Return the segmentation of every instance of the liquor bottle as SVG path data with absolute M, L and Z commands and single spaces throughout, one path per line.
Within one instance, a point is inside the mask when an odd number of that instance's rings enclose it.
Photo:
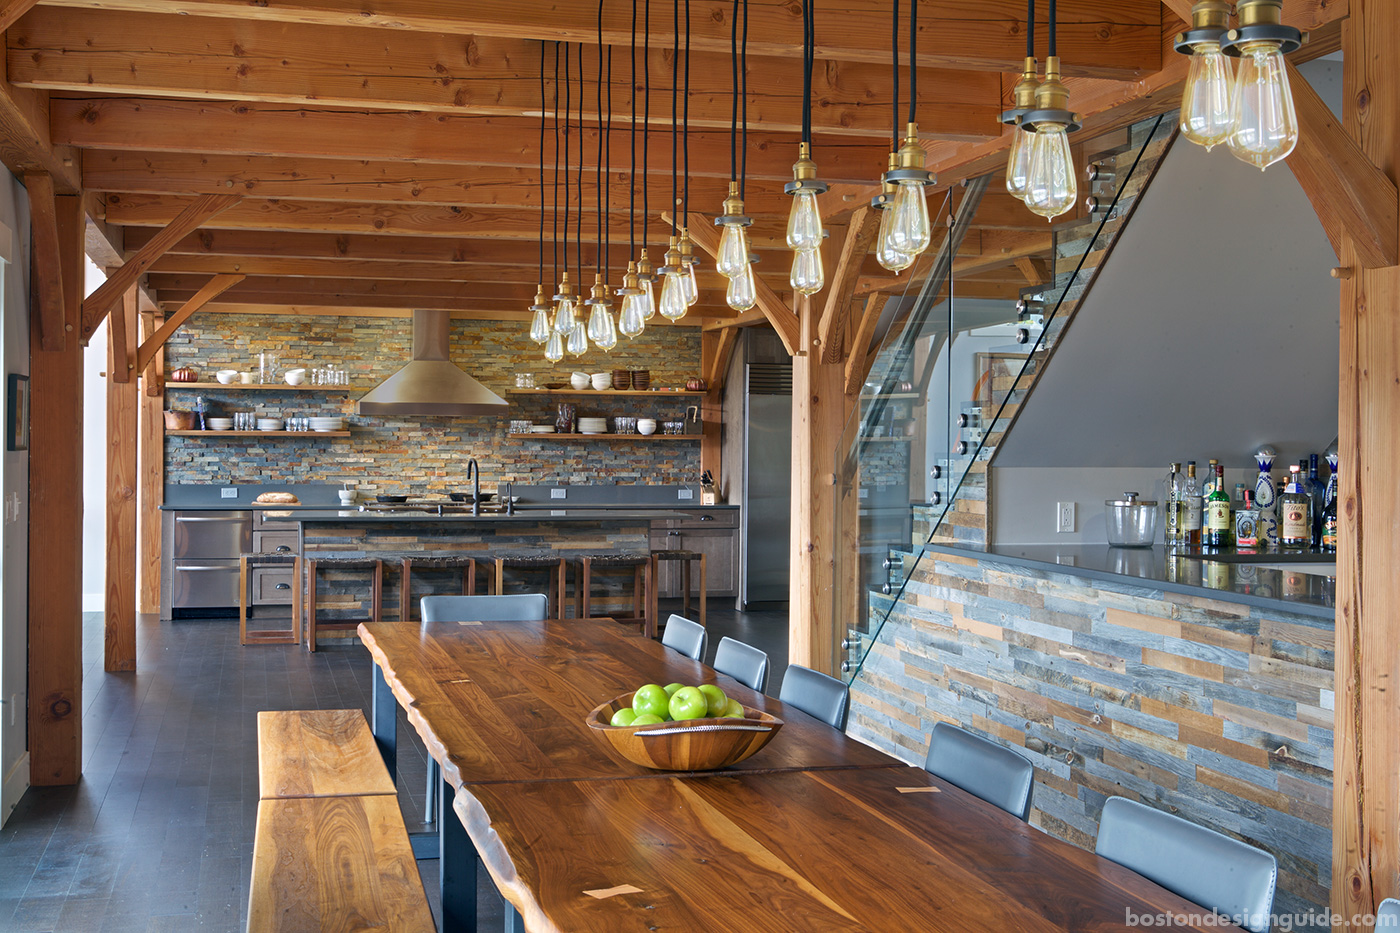
M 1325 487 L 1318 475 L 1319 456 L 1314 452 L 1309 458 L 1307 478 L 1305 485 L 1310 498 L 1311 515 L 1313 519 L 1313 545 L 1317 546 L 1320 542 L 1322 527 L 1322 510 L 1324 505 Z
M 1254 507 L 1252 493 L 1246 489 L 1243 494 L 1244 505 L 1236 511 L 1235 522 L 1235 545 L 1237 549 L 1246 550 L 1251 550 L 1257 547 L 1259 543 L 1258 522 L 1259 511 Z
M 1322 513 L 1320 541 L 1321 550 L 1328 553 L 1337 551 L 1338 529 L 1337 486 L 1337 468 L 1335 460 L 1335 454 L 1329 454 L 1329 464 L 1331 471 L 1328 487 L 1328 495 Z
M 1329 478 L 1324 493 L 1324 506 L 1334 500 L 1338 493 L 1338 481 L 1337 477 L 1338 459 L 1338 452 L 1334 449 L 1329 449 L 1326 455 L 1329 471 Z
M 1205 519 L 1203 537 L 1204 546 L 1217 549 L 1229 547 L 1231 541 L 1231 514 L 1230 497 L 1225 491 L 1223 476 L 1223 467 L 1217 463 L 1213 463 L 1214 477 L 1210 492 L 1205 501 Z
M 1179 463 L 1174 462 L 1169 464 L 1169 473 L 1166 479 L 1164 495 L 1165 509 L 1165 542 L 1170 547 L 1180 545 L 1184 531 L 1182 489 Z
M 1196 478 L 1196 461 L 1187 461 L 1187 480 L 1183 491 L 1185 503 L 1185 543 L 1190 547 L 1199 547 L 1201 543 L 1202 513 L 1203 501 Z
M 1215 490 L 1217 483 L 1217 469 L 1218 461 L 1211 457 L 1208 461 L 1202 486 L 1202 493 L 1203 499 L 1208 499 Z
M 1308 548 L 1312 540 L 1312 525 L 1310 513 L 1311 502 L 1305 486 L 1301 468 L 1291 464 L 1289 481 L 1279 499 L 1281 518 L 1279 530 L 1279 540 L 1282 547 L 1294 549 Z
M 1272 447 L 1264 446 L 1256 450 L 1255 457 L 1259 471 L 1254 490 L 1255 505 L 1259 512 L 1257 527 L 1260 546 L 1276 546 L 1278 540 L 1276 507 L 1277 491 L 1272 478 L 1271 471 L 1276 452 Z

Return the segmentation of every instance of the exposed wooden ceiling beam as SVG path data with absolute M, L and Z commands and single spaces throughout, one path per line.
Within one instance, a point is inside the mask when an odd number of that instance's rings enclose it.
M 549 7 L 547 16 L 523 17 L 517 0 L 473 0 L 469 3 L 443 3 L 439 0 L 377 0 L 371 8 L 325 0 L 290 0 L 254 5 L 245 0 L 48 0 L 46 5 L 261 20 L 329 26 L 375 27 L 426 32 L 593 43 L 597 37 L 596 9 L 584 3 L 556 3 Z M 1160 8 L 1156 0 L 1060 0 L 1057 45 L 1068 73 L 1129 80 L 1159 67 Z M 917 60 L 924 66 L 944 65 L 1002 72 L 1018 70 L 1024 53 L 1024 4 L 1019 0 L 942 0 L 921 3 Z M 838 0 L 822 4 L 816 19 L 817 57 L 824 61 L 861 61 L 883 65 L 888 61 L 889 9 L 886 0 Z M 790 3 L 758 3 L 750 13 L 749 55 L 800 59 L 802 29 L 800 5 Z M 699 0 L 692 4 L 692 50 L 729 54 L 731 4 L 728 0 Z M 604 12 L 603 42 L 624 47 L 631 42 L 630 11 L 616 4 Z M 650 33 L 652 47 L 669 47 L 673 39 L 670 17 L 653 10 Z M 1045 26 L 1043 7 L 1037 19 Z
M 829 363 L 839 362 L 842 357 L 851 303 L 860 271 L 879 230 L 881 215 L 877 209 L 867 207 L 856 210 L 847 229 L 835 267 L 828 282 L 817 333 L 823 361 Z
M 406 279 L 322 278 L 299 276 L 247 275 L 230 298 L 241 292 L 277 292 L 286 294 L 364 296 L 377 295 L 499 298 L 529 304 L 537 284 L 532 278 L 506 281 L 479 277 L 454 281 Z M 147 279 L 165 301 L 173 294 L 192 292 L 202 287 L 209 277 L 205 273 L 152 272 Z M 718 294 L 722 300 L 725 282 L 717 272 L 702 276 L 699 286 L 702 294 Z M 585 285 L 592 282 L 593 274 L 588 272 Z
M 54 98 L 51 103 L 53 135 L 56 143 L 102 149 L 420 162 L 514 167 L 538 164 L 539 121 L 522 118 L 457 116 L 449 114 L 354 110 L 235 102 L 170 100 L 155 98 Z M 816 136 L 814 144 L 823 179 L 833 183 L 864 183 L 877 178 L 885 168 L 889 142 L 848 137 Z M 748 180 L 790 182 L 798 136 L 751 132 L 748 139 Z M 697 130 L 690 133 L 691 176 L 729 179 L 729 133 Z M 669 175 L 671 168 L 669 138 L 653 130 L 648 164 L 651 173 Z M 596 148 L 597 128 L 586 127 L 579 137 L 586 153 Z M 546 139 L 547 163 L 553 163 L 553 139 Z M 615 134 L 613 153 L 626 152 Z
M 844 374 L 844 390 L 847 395 L 856 395 L 862 386 L 869 369 L 868 359 L 871 341 L 878 321 L 889 296 L 882 293 L 868 295 L 865 300 L 860 319 L 852 339 L 851 351 L 847 359 Z
M 0 3 L 0 34 L 8 29 L 22 16 L 36 4 L 37 0 L 5 0 Z
M 253 302 L 216 301 L 210 303 L 202 310 L 211 314 L 272 315 L 304 317 L 317 316 L 340 316 L 382 318 L 409 318 L 414 310 L 413 306 L 387 307 L 370 303 L 331 305 L 310 305 L 291 300 Z M 527 311 L 508 310 L 498 304 L 464 303 L 464 307 L 440 309 L 450 311 L 452 319 L 467 320 L 491 320 L 509 322 L 528 322 L 532 315 Z M 698 322 L 684 318 L 675 323 L 656 317 L 647 326 L 670 327 L 695 327 Z M 179 302 L 165 301 L 162 305 L 171 309 L 178 307 Z
M 173 333 L 192 315 L 220 295 L 244 279 L 243 275 L 216 275 L 211 279 L 177 310 L 166 319 L 157 330 L 141 344 L 137 352 L 135 369 L 139 373 L 143 373 Z
M 49 101 L 47 93 L 13 86 L 0 75 L 0 160 L 13 173 L 20 176 L 30 172 L 43 172 L 51 177 L 57 194 L 76 194 L 80 192 L 81 152 L 65 146 L 56 146 L 51 142 Z
M 7 33 L 9 81 L 19 86 L 59 90 L 290 103 L 314 102 L 333 105 L 494 116 L 534 115 L 552 106 L 553 77 L 547 78 L 543 108 L 536 76 L 543 56 L 552 68 L 553 51 L 532 40 L 476 35 L 471 37 L 187 16 L 173 29 L 168 14 L 38 8 L 30 12 Z M 889 132 L 890 71 L 884 63 L 832 62 L 812 73 L 813 125 L 828 134 L 885 138 Z M 983 139 L 998 132 L 1002 80 L 997 73 L 942 69 L 921 75 L 920 128 L 932 137 Z M 803 111 L 790 89 L 802 76 L 794 60 L 749 57 L 748 119 L 751 129 L 774 132 L 800 132 Z M 730 59 L 728 54 L 691 53 L 688 122 L 693 127 L 730 127 Z M 599 48 L 584 47 L 583 78 L 574 80 L 573 93 L 586 122 L 601 123 Z M 613 113 L 631 113 L 630 89 L 626 67 L 613 63 Z M 661 75 L 669 76 L 670 50 L 652 49 L 650 62 L 654 88 Z M 649 116 L 654 125 L 669 124 L 670 115 L 657 106 Z

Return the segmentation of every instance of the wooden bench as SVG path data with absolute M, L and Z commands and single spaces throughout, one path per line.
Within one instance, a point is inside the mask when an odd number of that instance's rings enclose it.
M 431 933 L 435 928 L 393 784 L 361 710 L 314 710 L 310 711 L 266 711 L 258 713 L 259 794 L 247 931 L 329 931 L 374 930 Z

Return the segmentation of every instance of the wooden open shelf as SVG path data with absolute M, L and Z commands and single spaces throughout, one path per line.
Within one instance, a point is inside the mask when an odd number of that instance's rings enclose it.
M 508 395 L 573 396 L 591 396 L 604 397 L 611 396 L 660 397 L 703 397 L 708 393 L 700 391 L 660 389 L 644 390 L 617 390 L 611 389 L 601 390 L 587 389 L 507 389 Z
M 315 391 L 331 394 L 344 394 L 368 390 L 352 385 L 314 385 L 307 383 L 294 386 L 284 382 L 263 384 L 259 383 L 245 384 L 241 383 L 197 382 L 179 382 L 167 381 L 165 386 L 166 390 L 190 390 L 269 391 L 307 392 Z
M 201 437 L 261 437 L 272 438 L 295 437 L 322 438 L 349 438 L 351 434 L 350 430 L 325 432 L 313 431 L 250 431 L 228 430 L 211 430 L 174 430 L 165 432 L 166 436 Z
M 658 433 L 652 435 L 607 433 L 603 434 L 516 433 L 511 433 L 509 437 L 514 438 L 553 441 L 613 441 L 636 442 L 678 441 L 701 440 L 703 435 L 693 434 L 670 435 Z

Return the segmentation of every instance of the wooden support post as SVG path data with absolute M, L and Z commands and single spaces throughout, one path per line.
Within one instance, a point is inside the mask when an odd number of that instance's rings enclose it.
M 65 339 L 63 266 L 59 246 L 54 183 L 52 177 L 42 172 L 27 172 L 24 178 L 30 206 L 33 249 L 31 264 L 33 297 L 37 305 L 35 318 L 40 332 L 41 344 L 45 350 L 54 351 L 63 349 Z
M 833 618 L 834 546 L 837 488 L 835 484 L 836 444 L 851 406 L 843 390 L 844 373 L 842 364 L 823 362 L 818 343 L 818 312 L 811 299 L 800 300 L 801 345 L 810 351 L 793 358 L 791 535 L 789 631 L 789 660 L 827 673 L 837 674 L 835 623 Z
M 134 284 L 109 316 L 109 348 L 107 398 L 105 634 L 104 669 L 109 672 L 136 670 L 136 621 L 137 519 L 138 381 L 130 376 L 137 341 L 138 299 Z
M 77 340 L 66 340 L 60 350 L 44 350 L 38 326 L 31 326 L 30 355 L 29 519 L 29 590 L 28 594 L 29 692 L 28 729 L 32 785 L 76 784 L 81 774 L 82 576 L 82 430 L 83 408 L 82 351 Z M 76 329 L 79 320 L 83 274 L 83 220 L 81 196 L 58 196 L 55 200 L 62 280 L 65 284 L 63 324 Z
M 1331 908 L 1345 926 L 1353 915 L 1371 915 L 1381 899 L 1400 895 L 1400 728 L 1400 582 L 1395 573 L 1400 492 L 1394 480 L 1395 459 L 1400 456 L 1400 299 L 1400 267 L 1366 268 L 1353 235 L 1342 227 L 1340 264 L 1355 271 L 1340 283 L 1339 526 L 1335 631 L 1335 721 Z M 1394 78 L 1400 66 L 1400 22 L 1388 0 L 1350 0 L 1350 17 L 1343 25 L 1343 124 L 1368 161 L 1394 183 L 1400 164 L 1400 90 Z
M 880 211 L 867 207 L 861 207 L 853 214 L 843 240 L 837 264 L 824 295 L 825 300 L 819 324 L 818 338 L 824 363 L 842 362 L 846 355 L 845 341 L 852 299 L 860 271 L 878 232 L 880 224 Z
M 137 564 L 138 590 L 137 613 L 157 613 L 160 607 L 161 565 L 161 525 L 159 508 L 163 501 L 164 405 L 162 372 L 164 351 L 157 352 L 151 366 L 142 374 L 145 390 L 140 393 L 139 414 L 140 443 L 138 453 L 138 527 L 139 549 Z M 162 315 L 142 313 L 143 337 L 148 339 L 161 325 Z

